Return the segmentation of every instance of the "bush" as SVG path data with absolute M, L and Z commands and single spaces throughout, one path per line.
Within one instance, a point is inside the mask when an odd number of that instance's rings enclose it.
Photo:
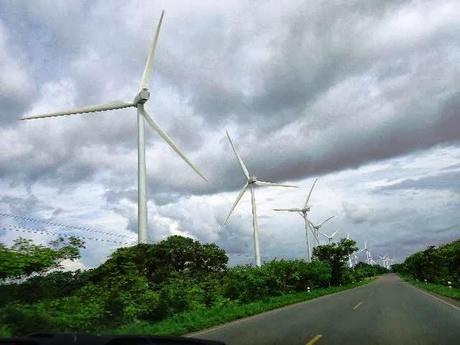
M 352 274 L 354 278 L 355 281 L 360 281 L 366 278 L 372 277 L 381 274 L 388 273 L 389 271 L 385 268 L 381 266 L 377 265 L 370 265 L 366 263 L 362 262 L 359 262 L 353 269 Z
M 309 287 L 313 288 L 318 287 L 327 286 L 331 278 L 331 268 L 329 264 L 324 262 L 317 262 L 307 263 L 301 260 L 274 260 L 261 266 L 260 268 L 248 266 L 241 266 L 229 269 L 224 280 L 224 291 L 225 296 L 231 299 L 235 299 L 245 303 L 270 296 L 274 296 L 297 291 L 304 291 Z
M 54 331 L 54 325 L 45 310 L 36 306 L 25 306 L 17 304 L 11 304 L 1 309 L 0 322 L 4 328 L 8 325 L 8 332 L 16 336 L 26 335 L 28 333 L 44 331 L 50 332 Z

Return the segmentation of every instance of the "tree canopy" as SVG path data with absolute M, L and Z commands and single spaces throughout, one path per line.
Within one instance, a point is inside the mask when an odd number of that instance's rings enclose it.
M 455 241 L 438 247 L 430 246 L 425 250 L 417 252 L 407 257 L 404 263 L 392 265 L 392 269 L 397 272 L 409 275 L 420 280 L 427 280 L 427 282 L 446 285 L 449 280 L 454 286 L 460 286 L 460 240 Z
M 48 246 L 34 244 L 30 239 L 19 238 L 15 240 L 13 245 L 9 248 L 0 243 L 0 279 L 26 277 L 32 274 L 45 272 L 53 268 L 58 268 L 64 259 L 74 260 L 80 258 L 80 248 L 84 248 L 84 243 L 80 240 L 74 237 L 70 237 L 67 239 L 60 237 L 57 240 L 50 242 Z
M 213 244 L 203 244 L 190 238 L 178 236 L 170 236 L 167 239 L 155 244 L 139 244 L 131 247 L 121 248 L 114 252 L 108 260 L 93 272 L 93 276 L 96 281 L 111 276 L 119 276 L 131 272 L 146 277 L 150 282 L 159 283 L 178 275 L 187 276 L 196 278 L 211 273 L 221 272 L 226 269 L 228 258 L 224 250 Z
M 356 246 L 356 242 L 350 239 L 341 239 L 340 242 L 323 245 L 315 247 L 313 251 L 313 260 L 317 260 L 330 263 L 332 270 L 331 284 L 337 284 L 343 281 L 343 275 L 347 264 L 349 255 L 358 250 Z

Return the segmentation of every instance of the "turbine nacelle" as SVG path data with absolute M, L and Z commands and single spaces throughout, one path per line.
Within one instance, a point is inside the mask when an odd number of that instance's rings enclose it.
M 134 99 L 133 102 L 135 105 L 140 104 L 145 104 L 148 100 L 150 96 L 150 93 L 148 88 L 142 88 Z
M 306 214 L 308 212 L 310 212 L 311 208 L 311 206 L 307 206 L 301 209 L 301 213 Z
M 248 184 L 255 184 L 257 181 L 257 177 L 255 176 L 253 176 L 248 179 Z

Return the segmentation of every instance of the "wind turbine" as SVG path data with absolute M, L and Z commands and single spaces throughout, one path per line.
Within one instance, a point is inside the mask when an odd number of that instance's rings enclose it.
M 243 161 L 238 153 L 228 132 L 228 130 L 226 133 L 232 148 L 247 181 L 246 182 L 240 191 L 224 223 L 224 226 L 236 207 L 238 203 L 248 188 L 250 189 L 253 221 L 253 228 L 254 244 L 255 258 L 256 266 L 260 268 L 261 264 L 259 247 L 258 228 L 256 207 L 255 194 L 255 186 L 269 186 L 288 187 L 299 188 L 296 186 L 288 185 L 269 182 L 263 181 L 258 180 L 256 176 L 250 176 L 248 170 Z
M 336 216 L 331 216 L 319 224 L 318 225 L 314 225 L 311 221 L 309 221 L 312 228 L 312 231 L 318 244 L 319 244 L 319 238 L 318 234 L 320 234 L 320 230 L 323 225 L 327 222 L 331 220 L 331 219 L 335 217 Z M 335 233 L 334 234 L 335 236 Z
M 319 233 L 328 239 L 328 244 L 332 244 L 331 243 L 334 237 L 338 232 L 339 231 L 336 231 L 330 235 L 325 234 L 327 233 L 319 232 Z
M 378 259 L 380 259 L 381 262 L 383 267 L 386 268 L 386 256 L 380 256 L 379 254 Z
M 353 267 L 352 256 L 350 253 L 348 256 L 348 264 L 349 268 L 352 268 Z M 350 233 L 347 233 L 347 235 L 346 239 L 349 240 L 350 238 Z
M 393 261 L 394 260 L 390 259 L 388 255 L 384 256 L 379 256 L 379 258 L 381 261 L 384 268 L 390 269 L 391 261 Z
M 300 214 L 300 215 L 304 220 L 305 232 L 306 240 L 307 258 L 307 262 L 311 262 L 311 257 L 309 239 L 308 230 L 310 226 L 310 223 L 308 219 L 307 220 L 307 215 L 311 208 L 308 204 L 314 187 L 317 181 L 317 179 L 315 179 L 307 196 L 305 203 L 302 208 L 298 208 L 278 209 L 274 209 L 274 211 L 294 212 Z
M 153 67 L 154 55 L 164 14 L 164 11 L 162 11 L 150 48 L 146 61 L 139 88 L 135 98 L 131 101 L 113 101 L 106 103 L 61 111 L 24 117 L 20 120 L 27 120 L 80 114 L 114 110 L 132 107 L 137 108 L 138 140 L 138 243 L 147 243 L 149 240 L 148 232 L 147 209 L 146 184 L 145 142 L 145 137 L 144 130 L 146 121 L 175 152 L 202 178 L 207 181 L 203 174 L 198 170 L 177 146 L 170 137 L 154 120 L 145 109 L 145 104 L 149 100 L 150 94 L 149 88 Z
M 394 261 L 394 260 L 390 258 L 387 256 L 387 269 L 391 269 L 392 262 Z
M 358 253 L 365 252 L 366 254 L 366 262 L 367 264 L 371 264 L 372 258 L 371 259 L 371 254 L 368 248 L 367 247 L 367 241 L 365 241 L 364 244 L 364 248 L 359 251 Z

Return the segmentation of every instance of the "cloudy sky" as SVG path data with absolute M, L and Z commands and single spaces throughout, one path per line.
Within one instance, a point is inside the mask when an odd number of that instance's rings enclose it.
M 131 100 L 135 96 L 152 35 L 162 9 L 166 11 L 157 50 L 148 111 L 210 179 L 206 184 L 151 130 L 146 128 L 150 234 L 155 242 L 177 233 L 220 245 L 229 252 L 232 264 L 253 262 L 250 197 L 245 196 L 226 227 L 221 226 L 244 179 L 224 132 L 228 129 L 251 173 L 267 181 L 296 183 L 300 189 L 262 188 L 257 191 L 262 259 L 305 257 L 303 226 L 300 216 L 272 212 L 273 207 L 300 207 L 315 177 L 320 178 L 311 200 L 314 223 L 334 214 L 335 218 L 323 230 L 351 236 L 362 246 L 365 239 L 373 255 L 389 255 L 397 260 L 426 247 L 460 238 L 460 2 L 455 0 L 423 1 L 144 1 L 34 1 L 0 0 L 0 214 L 0 241 L 7 243 L 22 235 L 45 243 L 60 232 L 88 237 L 81 264 L 88 267 L 98 264 L 118 246 L 136 239 L 137 217 L 137 126 L 134 108 L 88 115 L 19 122 L 20 116 L 119 99 Z M 47 231 L 47 235 L 21 232 L 21 228 Z M 45 223 L 38 220 L 81 227 L 71 228 Z

